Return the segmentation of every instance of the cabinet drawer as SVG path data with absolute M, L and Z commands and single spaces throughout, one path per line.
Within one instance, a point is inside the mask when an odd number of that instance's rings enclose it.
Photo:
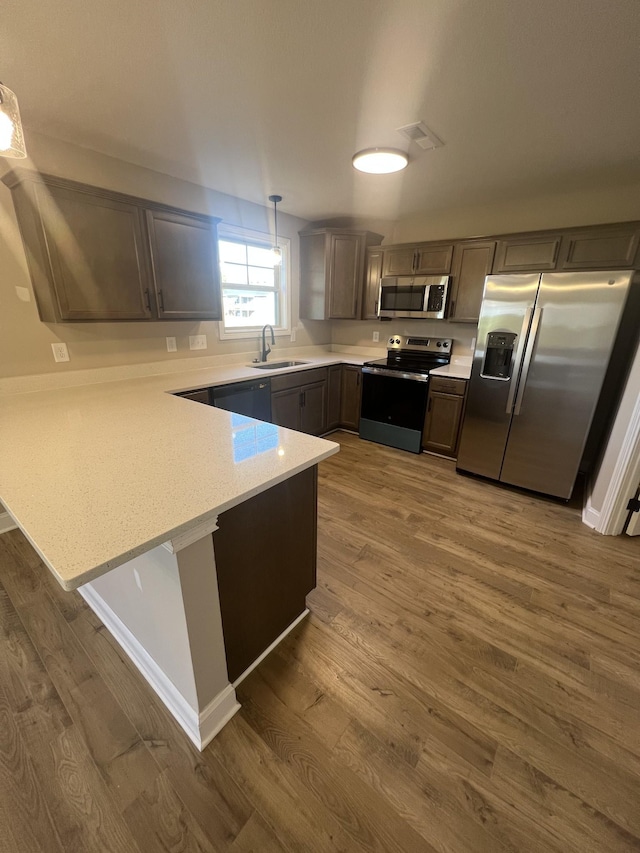
M 327 367 L 294 372 L 283 375 L 271 376 L 271 388 L 272 392 L 290 389 L 316 382 L 326 381 L 328 374 Z
M 430 389 L 435 392 L 464 396 L 466 389 L 467 380 L 461 379 L 440 377 L 436 376 L 432 376 L 430 379 Z

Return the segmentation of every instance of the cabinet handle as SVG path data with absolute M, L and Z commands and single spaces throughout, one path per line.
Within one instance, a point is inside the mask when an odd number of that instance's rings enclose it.
M 455 312 L 456 300 L 454 299 L 450 301 L 449 310 L 449 316 L 451 317 L 455 316 Z
M 431 411 L 432 401 L 431 395 L 428 400 L 427 412 L 429 413 Z
M 146 306 L 146 307 L 149 312 L 151 311 L 150 294 L 150 292 L 148 288 L 144 291 Z
M 306 403 L 306 392 L 301 392 L 301 407 L 305 407 Z
M 157 293 L 160 309 L 163 313 L 164 312 L 164 308 L 163 293 L 161 288 Z
M 360 385 L 361 379 L 361 372 L 358 372 L 357 375 L 357 387 L 361 386 Z
M 378 313 L 378 300 L 376 300 L 374 304 L 374 313 L 377 317 Z
M 418 251 L 414 251 L 413 255 L 412 272 L 415 272 L 418 266 Z

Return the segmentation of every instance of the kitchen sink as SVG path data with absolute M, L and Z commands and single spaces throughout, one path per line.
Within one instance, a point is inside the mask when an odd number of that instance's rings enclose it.
M 307 362 L 301 361 L 282 361 L 280 362 L 253 364 L 250 366 L 256 369 L 277 369 L 290 367 L 295 366 L 308 364 Z

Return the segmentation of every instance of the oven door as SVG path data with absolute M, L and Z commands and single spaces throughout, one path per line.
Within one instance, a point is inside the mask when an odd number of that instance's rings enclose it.
M 427 403 L 428 379 L 405 378 L 400 374 L 390 375 L 368 371 L 366 366 L 363 370 L 363 385 L 361 415 L 359 433 L 362 438 L 417 453 L 421 452 L 421 440 Z

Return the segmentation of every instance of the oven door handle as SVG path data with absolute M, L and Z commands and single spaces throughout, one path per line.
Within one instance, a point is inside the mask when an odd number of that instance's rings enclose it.
M 403 379 L 428 383 L 429 379 L 429 375 L 410 373 L 405 373 L 400 371 L 363 366 L 362 371 L 364 373 L 376 375 L 389 376 L 395 378 Z

